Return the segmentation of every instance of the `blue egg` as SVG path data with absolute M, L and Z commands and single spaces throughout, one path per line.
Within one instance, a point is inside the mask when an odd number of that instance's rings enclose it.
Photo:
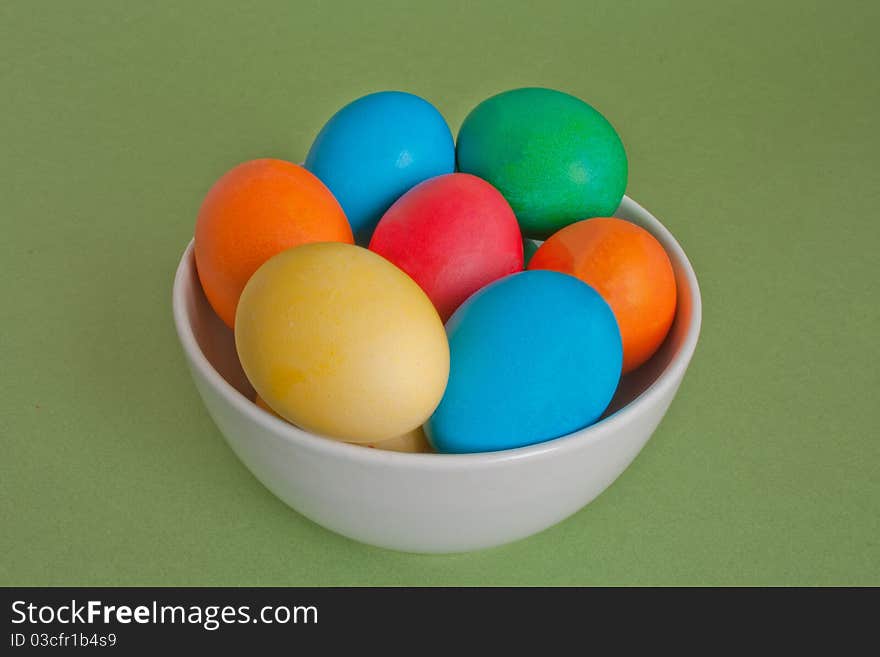
M 438 452 L 459 453 L 494 451 L 530 445 L 559 437 L 595 422 L 604 413 L 616 390 L 622 370 L 622 344 L 617 322 L 609 306 L 592 287 L 570 275 L 544 270 L 519 272 L 494 282 L 471 296 L 452 316 L 446 325 L 450 346 L 450 374 L 444 397 L 425 427 L 428 438 Z
M 385 91 L 364 96 L 343 107 L 324 125 L 311 147 L 304 166 L 324 182 L 342 206 L 358 242 L 366 244 L 383 213 L 402 195 L 415 185 L 427 179 L 455 171 L 455 147 L 451 132 L 443 117 L 435 107 L 420 97 L 405 92 Z

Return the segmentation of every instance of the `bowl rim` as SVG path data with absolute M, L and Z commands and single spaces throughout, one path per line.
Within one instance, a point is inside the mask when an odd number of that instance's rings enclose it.
M 614 413 L 587 427 L 541 443 L 499 451 L 461 454 L 409 453 L 367 448 L 310 433 L 261 409 L 224 379 L 209 362 L 198 343 L 187 316 L 184 288 L 186 280 L 194 273 L 194 240 L 190 241 L 183 253 L 175 274 L 172 293 L 173 318 L 180 343 L 191 364 L 208 384 L 236 411 L 282 440 L 308 450 L 366 463 L 433 469 L 475 467 L 574 451 L 585 443 L 599 441 L 637 415 L 681 380 L 695 350 L 701 328 L 702 312 L 701 294 L 695 272 L 683 249 L 668 229 L 647 210 L 628 196 L 624 196 L 616 214 L 621 212 L 639 217 L 639 223 L 655 236 L 673 260 L 678 262 L 689 285 L 691 300 L 691 316 L 682 345 L 664 369 L 640 395 Z

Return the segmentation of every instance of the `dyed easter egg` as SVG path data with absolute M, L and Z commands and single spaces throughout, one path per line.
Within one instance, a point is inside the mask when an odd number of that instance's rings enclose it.
M 276 417 L 284 419 L 268 406 L 268 404 L 257 394 L 254 400 L 255 405 L 263 410 Z
M 421 426 L 397 437 L 369 443 L 351 443 L 382 450 L 415 453 L 427 453 L 433 451 L 428 443 Z M 281 416 L 274 412 L 260 396 L 256 394 L 254 402 L 261 409 L 282 420 L 285 420 Z
M 382 257 L 363 248 L 341 243 L 308 244 L 282 252 L 264 263 L 249 280 L 239 302 L 235 326 L 235 345 L 244 371 L 257 393 L 278 415 L 305 430 L 349 442 L 371 442 L 395 438 L 420 426 L 433 412 L 443 393 L 448 376 L 449 354 L 444 327 L 429 299 L 413 280 Z
M 333 241 L 352 243 L 354 238 L 340 205 L 322 182 L 303 167 L 278 159 L 260 159 L 239 164 L 221 177 L 212 187 L 201 205 L 195 228 L 194 250 L 198 275 L 208 301 L 218 315 L 229 327 L 233 327 L 237 303 L 248 279 L 266 260 L 285 249 L 305 243 Z
M 427 437 L 437 451 L 458 453 L 502 450 L 543 442 L 585 427 L 598 419 L 611 401 L 621 374 L 622 351 L 620 336 L 613 313 L 598 293 L 573 276 L 549 271 L 526 271 L 498 280 L 471 296 L 447 322 L 451 358 L 449 380 L 443 399 L 425 427 Z
M 562 227 L 586 217 L 611 215 L 617 208 L 625 191 L 627 180 L 627 159 L 621 140 L 611 124 L 595 109 L 576 97 L 554 90 L 539 88 L 524 88 L 501 93 L 482 102 L 466 117 L 458 135 L 457 154 L 459 170 L 484 178 L 500 190 L 513 208 L 525 236 L 542 240 Z
M 341 204 L 359 243 L 367 244 L 375 226 L 384 212 L 407 190 L 426 179 L 453 171 L 455 166 L 455 149 L 450 129 L 437 109 L 424 99 L 409 93 L 386 91 L 364 96 L 343 107 L 321 129 L 307 155 L 305 166 L 326 184 Z
M 382 450 L 415 453 L 431 453 L 433 450 L 427 440 L 421 426 L 398 437 L 377 442 L 364 444 L 363 446 Z
M 529 265 L 529 270 L 548 269 L 576 276 L 597 290 L 614 312 L 621 332 L 623 347 L 623 374 L 632 371 L 650 358 L 665 339 L 673 320 L 676 307 L 676 285 L 672 265 L 662 245 L 646 230 L 630 222 L 616 218 L 593 218 L 570 225 L 552 236 L 537 250 Z
M 370 242 L 370 249 L 391 261 L 414 279 L 433 302 L 444 322 L 469 295 L 494 280 L 523 269 L 523 246 L 517 221 L 509 205 L 498 191 L 484 180 L 468 174 L 455 173 L 433 178 L 414 187 L 397 200 L 381 219 Z

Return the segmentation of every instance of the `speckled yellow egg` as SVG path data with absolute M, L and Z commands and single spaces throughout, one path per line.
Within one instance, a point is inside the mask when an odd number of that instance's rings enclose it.
M 239 301 L 235 319 L 235 342 L 241 364 L 255 390 L 276 413 L 303 429 L 345 441 L 367 443 L 394 438 L 418 428 L 433 412 L 443 396 L 449 373 L 449 349 L 444 327 L 431 301 L 412 279 L 379 255 L 360 247 L 342 243 L 312 243 L 284 251 L 265 262 L 248 281 Z

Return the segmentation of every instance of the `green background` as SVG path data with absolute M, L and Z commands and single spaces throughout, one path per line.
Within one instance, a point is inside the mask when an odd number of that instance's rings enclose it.
M 0 290 L 0 584 L 30 585 L 880 584 L 880 414 L 878 410 L 878 272 L 880 173 L 878 3 L 640 1 L 370 3 L 32 2 L 0 3 Z M 172 326 L 170 303 L 172 276 L 205 191 L 226 168 L 249 158 L 273 156 L 300 161 L 321 124 L 342 104 L 364 93 L 389 88 L 412 91 L 436 103 L 455 132 L 469 109 L 489 94 L 525 84 L 559 88 L 589 100 L 615 124 L 629 152 L 631 177 L 628 191 L 670 227 L 694 262 L 704 296 L 704 328 L 695 358 L 668 416 L 638 459 L 607 492 L 571 519 L 537 536 L 505 547 L 464 555 L 432 557 L 392 553 L 343 539 L 302 518 L 267 492 L 237 461 L 208 417 L 192 385 Z

